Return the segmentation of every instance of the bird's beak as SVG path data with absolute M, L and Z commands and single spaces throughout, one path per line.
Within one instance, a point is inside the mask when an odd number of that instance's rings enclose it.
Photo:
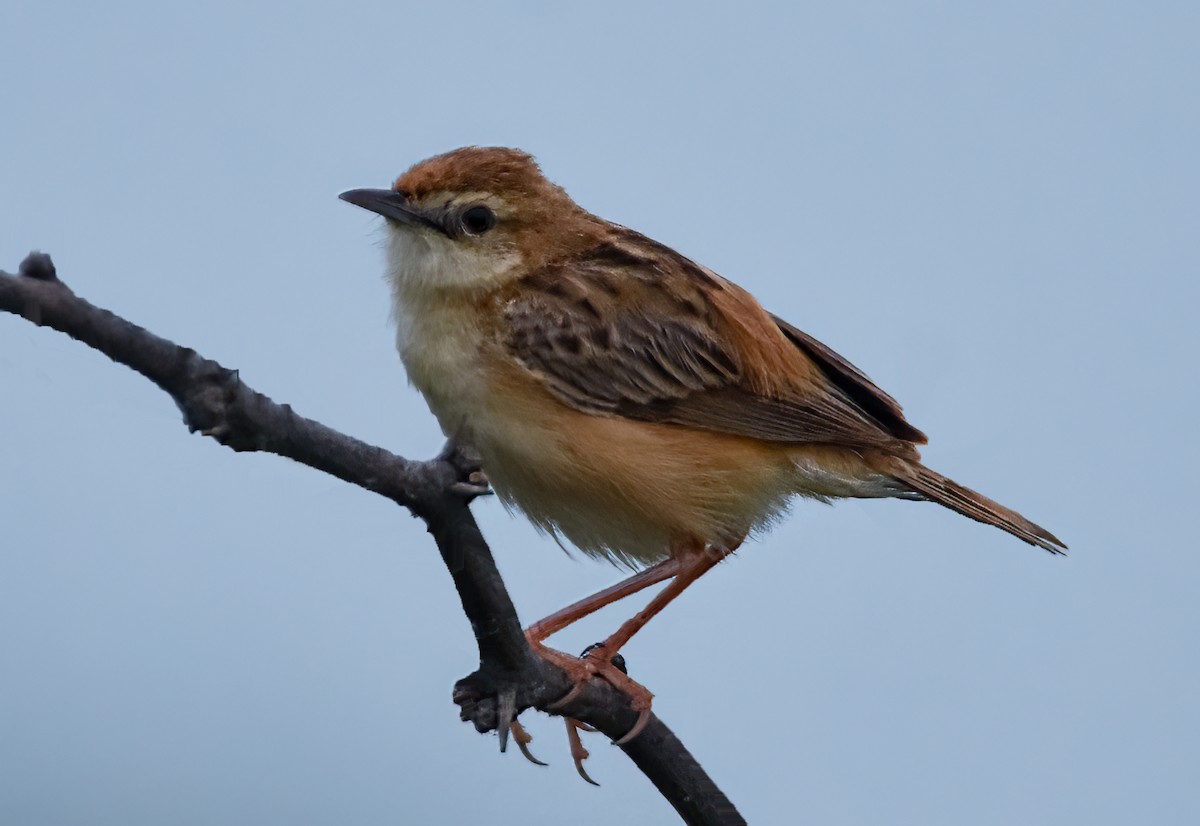
M 386 218 L 406 225 L 431 227 L 440 231 L 441 227 L 422 214 L 410 204 L 406 195 L 393 190 L 379 189 L 354 189 L 340 193 L 339 198 L 347 202 L 376 213 Z

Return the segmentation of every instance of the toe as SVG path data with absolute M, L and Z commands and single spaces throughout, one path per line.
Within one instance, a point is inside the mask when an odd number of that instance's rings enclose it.
M 600 785 L 589 776 L 584 767 L 583 762 L 588 758 L 589 753 L 583 745 L 579 736 L 577 721 L 571 718 L 566 718 L 565 720 L 572 758 L 576 769 L 581 778 L 590 784 L 596 786 Z
M 510 726 L 512 738 L 525 758 L 536 765 L 543 766 L 547 766 L 548 764 L 536 758 L 528 748 L 529 743 L 532 741 L 532 737 L 516 719 L 513 719 Z
M 647 707 L 640 712 L 638 719 L 630 731 L 619 739 L 614 741 L 614 745 L 621 746 L 625 745 L 635 739 L 645 728 L 650 720 L 651 714 L 651 710 Z

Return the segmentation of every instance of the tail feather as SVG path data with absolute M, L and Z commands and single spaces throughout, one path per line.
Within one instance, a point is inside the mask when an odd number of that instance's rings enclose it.
M 938 503 L 974 520 L 997 527 L 1032 545 L 1042 548 L 1054 554 L 1064 554 L 1067 546 L 1050 532 L 1009 509 L 975 491 L 971 490 L 916 462 L 895 462 L 888 472 L 895 478 L 927 499 Z

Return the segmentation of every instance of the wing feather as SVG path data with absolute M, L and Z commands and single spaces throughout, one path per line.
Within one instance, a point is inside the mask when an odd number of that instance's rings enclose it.
M 695 427 L 774 442 L 832 444 L 860 448 L 882 448 L 899 455 L 915 454 L 912 444 L 924 442 L 924 435 L 905 421 L 899 405 L 849 362 L 813 338 L 764 311 L 747 293 L 675 253 L 664 259 L 663 247 L 637 247 L 641 237 L 629 230 L 623 248 L 606 241 L 593 256 L 549 266 L 525 278 L 506 300 L 504 342 L 510 353 L 558 399 L 582 412 Z M 622 259 L 620 277 L 613 277 L 613 257 Z
M 860 370 L 847 360 L 827 346 L 777 316 L 772 315 L 773 320 L 788 338 L 818 364 L 832 381 L 895 436 L 919 444 L 924 444 L 928 441 L 924 433 L 907 422 L 899 404 L 895 399 L 877 386 Z

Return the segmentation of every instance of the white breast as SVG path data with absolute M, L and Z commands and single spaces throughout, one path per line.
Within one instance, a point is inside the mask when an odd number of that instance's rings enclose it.
M 410 381 L 423 395 L 447 436 L 464 438 L 471 421 L 482 414 L 482 406 L 486 398 L 485 378 L 478 363 L 483 334 L 475 327 L 465 323 L 462 314 L 452 312 L 434 302 L 396 300 L 394 314 L 397 327 L 397 347 Z
M 393 292 L 393 317 L 396 325 L 397 347 L 411 383 L 422 393 L 446 435 L 468 441 L 472 422 L 483 418 L 487 392 L 480 356 L 486 333 L 481 329 L 473 297 L 497 278 L 497 262 L 476 254 L 472 248 L 427 231 L 396 227 L 388 227 L 388 276 Z

